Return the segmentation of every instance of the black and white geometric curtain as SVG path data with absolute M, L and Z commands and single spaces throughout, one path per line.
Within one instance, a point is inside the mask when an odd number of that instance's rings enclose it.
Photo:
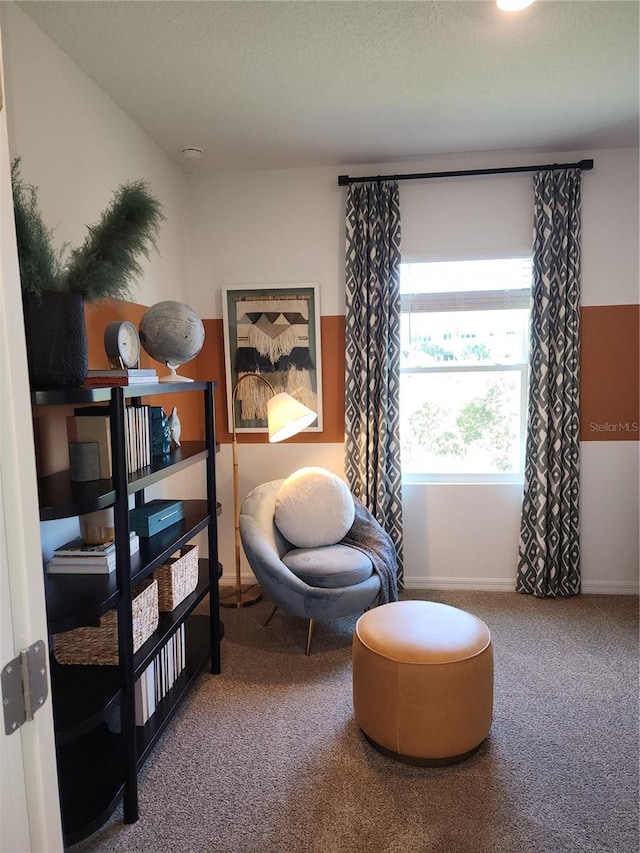
M 398 185 L 396 181 L 351 184 L 349 188 L 346 211 L 346 347 L 345 444 L 345 473 L 350 489 L 369 509 L 393 540 L 398 557 L 398 584 L 402 588 L 402 508 L 399 424 L 400 336 L 400 215 Z
M 577 169 L 540 171 L 533 176 L 535 195 L 530 373 L 525 479 L 516 587 L 517 591 L 539 597 L 576 595 L 580 592 L 579 483 L 579 363 L 580 317 L 581 209 L 581 171 Z

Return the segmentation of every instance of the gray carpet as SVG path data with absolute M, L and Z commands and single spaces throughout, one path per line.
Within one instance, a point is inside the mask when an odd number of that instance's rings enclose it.
M 271 853 L 277 851 L 324 853 L 403 853 L 410 851 L 460 853 L 638 853 L 638 597 L 591 596 L 541 600 L 509 593 L 411 591 L 403 596 L 441 601 L 476 613 L 491 628 L 495 658 L 495 714 L 489 739 L 469 761 L 446 768 L 417 768 L 385 758 L 367 744 L 352 719 L 350 643 L 356 617 L 317 625 L 311 657 L 303 655 L 307 625 L 278 611 L 266 629 L 260 625 L 270 605 L 267 601 L 241 611 L 224 610 L 223 675 L 203 675 L 140 775 L 140 820 L 132 826 L 122 825 L 119 814 L 89 840 L 71 848 L 75 851 L 209 851 L 213 853 Z

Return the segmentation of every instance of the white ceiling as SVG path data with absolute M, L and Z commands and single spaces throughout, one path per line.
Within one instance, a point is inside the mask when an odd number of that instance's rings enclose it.
M 17 4 L 75 63 L 122 107 L 170 156 L 192 171 L 218 171 L 377 163 L 441 153 L 528 148 L 556 151 L 638 145 L 638 0 L 540 0 L 518 14 L 503 14 L 491 0 L 393 1 L 251 0 L 114 0 L 110 2 L 87 0 L 30 1 Z M 178 151 L 185 145 L 200 146 L 206 154 L 198 164 L 189 167 Z

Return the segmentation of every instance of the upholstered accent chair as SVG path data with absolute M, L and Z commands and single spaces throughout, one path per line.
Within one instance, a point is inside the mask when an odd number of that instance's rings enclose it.
M 320 515 L 299 526 L 304 547 L 300 547 L 285 538 L 282 529 L 288 530 L 287 535 L 299 540 L 292 525 L 296 517 L 282 499 L 285 480 L 273 480 L 255 487 L 241 504 L 239 525 L 241 540 L 249 565 L 263 589 L 275 602 L 263 625 L 268 624 L 278 607 L 290 614 L 309 620 L 306 648 L 306 655 L 310 653 L 315 621 L 337 618 L 364 611 L 375 603 L 382 585 L 369 556 L 363 551 L 334 541 L 324 545 L 320 543 L 328 534 L 321 519 L 329 517 L 328 525 L 334 529 L 328 540 L 335 539 L 343 519 L 334 517 L 340 500 L 324 501 L 316 508 Z M 312 493 L 306 493 L 305 498 L 312 499 Z M 279 526 L 275 523 L 279 511 Z

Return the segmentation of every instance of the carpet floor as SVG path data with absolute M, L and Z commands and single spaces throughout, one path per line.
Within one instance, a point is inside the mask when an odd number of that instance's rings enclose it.
M 311 657 L 305 657 L 306 623 L 278 611 L 266 629 L 261 624 L 271 604 L 267 600 L 244 610 L 222 610 L 225 627 L 221 676 L 202 675 L 139 775 L 140 820 L 131 826 L 122 824 L 120 810 L 98 833 L 70 849 L 77 853 L 153 853 L 280 853 L 530 853 L 637 853 L 639 847 L 638 598 L 634 596 L 585 596 L 540 600 L 511 593 L 410 591 L 401 597 L 440 601 L 470 611 L 485 621 L 492 632 L 495 664 L 494 716 L 489 738 L 471 759 L 450 767 L 424 768 L 405 765 L 379 754 L 364 739 L 353 719 L 351 687 L 351 639 L 357 616 L 317 624 Z

